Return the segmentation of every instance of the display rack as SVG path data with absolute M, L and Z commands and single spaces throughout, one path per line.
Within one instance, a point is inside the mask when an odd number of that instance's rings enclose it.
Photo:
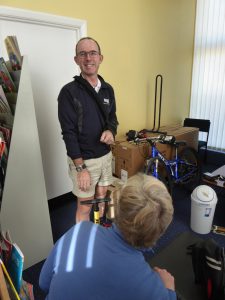
M 2 199 L 0 218 L 1 230 L 9 230 L 13 241 L 17 243 L 24 254 L 24 269 L 25 269 L 46 258 L 53 245 L 52 233 L 48 205 L 45 183 L 41 153 L 34 104 L 31 81 L 29 72 L 28 57 L 24 56 L 17 99 L 10 148 Z

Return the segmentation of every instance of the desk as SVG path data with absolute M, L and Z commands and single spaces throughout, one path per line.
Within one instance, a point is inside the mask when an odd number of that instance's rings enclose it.
M 210 181 L 206 179 L 203 176 L 203 181 L 208 184 L 214 185 L 218 187 L 224 187 L 225 189 L 225 181 L 222 181 L 218 179 L 214 181 Z M 212 172 L 211 171 L 212 176 L 220 175 L 225 176 L 225 165 L 221 166 L 221 167 L 217 169 Z

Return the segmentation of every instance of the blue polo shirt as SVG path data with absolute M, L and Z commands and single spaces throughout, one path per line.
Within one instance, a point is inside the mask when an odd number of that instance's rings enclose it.
M 152 300 L 165 300 L 167 299 L 176 300 L 176 292 L 165 288 L 159 276 L 149 265 L 145 260 L 141 251 L 134 248 L 125 242 L 117 227 L 114 224 L 111 228 L 107 228 L 88 222 L 80 222 L 63 235 L 57 242 L 46 260 L 41 271 L 39 282 L 41 289 L 47 293 L 46 299 L 51 300 Z

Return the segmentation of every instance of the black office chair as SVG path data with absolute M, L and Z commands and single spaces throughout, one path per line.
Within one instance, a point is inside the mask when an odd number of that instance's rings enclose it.
M 205 132 L 206 134 L 206 139 L 204 140 L 199 140 L 198 143 L 198 150 L 199 152 L 200 148 L 205 148 L 204 156 L 204 160 L 206 163 L 207 157 L 207 153 L 208 139 L 210 127 L 210 120 L 204 119 L 186 118 L 185 119 L 183 125 L 185 127 L 194 127 L 199 129 L 199 132 Z

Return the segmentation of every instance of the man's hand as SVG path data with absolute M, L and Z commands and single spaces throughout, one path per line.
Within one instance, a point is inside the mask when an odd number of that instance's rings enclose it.
M 157 267 L 154 268 L 154 269 L 159 275 L 161 279 L 164 284 L 164 286 L 168 289 L 175 291 L 175 284 L 174 277 L 165 269 L 161 269 Z
M 77 173 L 77 180 L 79 189 L 85 192 L 86 191 L 90 188 L 91 184 L 91 178 L 89 173 L 87 169 L 86 169 L 82 170 L 83 171 Z
M 103 132 L 101 136 L 100 141 L 109 145 L 114 143 L 114 137 L 111 131 L 109 130 L 107 130 Z

